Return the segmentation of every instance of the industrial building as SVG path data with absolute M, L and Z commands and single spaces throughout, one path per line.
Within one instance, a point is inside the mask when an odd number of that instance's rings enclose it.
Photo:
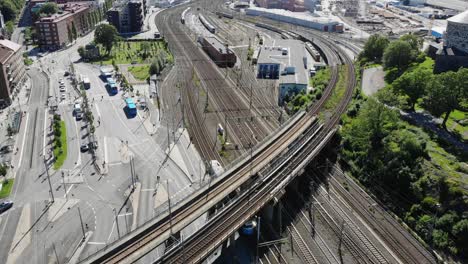
M 21 45 L 0 37 L 0 109 L 11 104 L 14 95 L 18 93 L 19 89 L 25 78 L 25 66 L 24 66 L 21 48 Z
M 235 65 L 237 58 L 233 51 L 224 43 L 220 40 L 213 36 L 208 37 L 204 37 L 200 39 L 200 44 L 201 42 L 202 47 L 209 55 L 218 66 L 227 67 L 225 66 L 231 67 Z
M 140 32 L 142 29 L 146 12 L 146 0 L 125 0 L 115 2 L 112 8 L 107 11 L 107 21 L 116 28 L 118 32 L 122 34 L 129 33 L 133 33 Z
M 49 16 L 42 17 L 35 22 L 36 31 L 38 36 L 38 43 L 41 49 L 52 50 L 62 48 L 70 42 L 70 35 L 74 31 L 80 36 L 91 30 L 91 26 L 88 22 L 88 18 L 87 16 L 91 9 L 92 3 L 81 2 L 79 3 L 70 3 L 63 5 L 60 13 L 53 14 Z
M 444 37 L 444 44 L 442 48 L 437 51 L 435 62 L 435 67 L 434 71 L 438 73 L 452 70 L 456 70 L 461 67 L 468 67 L 468 10 L 464 12 L 447 19 L 447 28 Z
M 260 16 L 268 18 L 274 20 L 302 26 L 326 32 L 335 32 L 342 33 L 344 29 L 343 24 L 334 20 L 309 13 L 301 13 L 278 9 L 267 9 L 255 7 L 251 7 L 246 10 L 246 14 L 252 16 Z
M 308 85 L 308 65 L 309 65 L 307 53 L 304 43 L 298 40 L 288 39 L 275 41 L 274 46 L 264 46 L 261 48 L 257 63 L 257 78 L 266 79 L 279 79 L 279 91 L 278 104 L 283 105 L 285 100 L 307 89 Z

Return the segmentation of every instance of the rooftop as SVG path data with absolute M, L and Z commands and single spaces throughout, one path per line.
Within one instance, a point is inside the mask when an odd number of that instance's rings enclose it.
M 63 7 L 62 12 L 54 14 L 44 17 L 40 18 L 38 22 L 47 23 L 54 23 L 62 20 L 74 15 L 75 13 L 79 13 L 89 8 L 90 5 L 87 3 L 70 3 L 63 5 Z
M 457 23 L 463 23 L 468 24 L 468 10 L 465 11 L 448 19 L 447 20 L 447 21 Z
M 255 7 L 251 7 L 246 10 L 248 10 L 255 11 L 272 14 L 274 15 L 286 17 L 290 17 L 295 19 L 299 19 L 312 22 L 328 24 L 329 23 L 333 24 L 338 22 L 330 17 L 322 16 L 317 15 L 319 14 L 312 13 L 307 11 L 303 12 L 293 12 L 288 10 L 280 9 L 269 9 L 258 7 L 253 6 Z
M 304 66 L 303 58 L 307 56 L 305 47 L 304 43 L 298 40 L 286 39 L 282 39 L 274 41 L 274 46 L 265 46 L 261 48 L 260 54 L 257 63 L 260 64 L 280 64 L 280 83 L 291 83 L 308 84 L 308 79 L 306 70 Z M 281 75 L 281 71 L 282 73 L 288 67 L 295 67 L 295 74 L 291 74 Z M 283 55 L 283 49 L 287 49 L 287 55 Z
M 9 40 L 1 39 L 0 40 L 0 63 L 2 64 L 6 62 L 13 54 L 21 48 L 21 46 L 20 45 Z
M 207 41 L 222 54 L 232 53 L 230 51 L 222 41 L 217 38 L 213 36 L 208 36 L 204 38 Z

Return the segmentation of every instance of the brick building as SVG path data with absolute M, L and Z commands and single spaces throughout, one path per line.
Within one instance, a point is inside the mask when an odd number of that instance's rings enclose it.
M 87 3 L 83 2 L 81 3 L 75 2 L 77 3 L 70 3 L 63 5 L 62 9 L 59 13 L 40 18 L 35 24 L 37 35 L 38 33 L 38 43 L 41 49 L 52 50 L 63 48 L 65 46 L 70 42 L 70 36 L 73 32 L 73 28 L 76 30 L 77 38 L 92 29 L 92 25 L 89 25 L 87 17 L 92 8 L 92 3 Z
M 18 44 L 0 37 L 0 108 L 4 108 L 5 106 L 10 105 L 14 95 L 18 92 L 20 87 L 24 80 L 25 76 L 25 68 L 22 55 L 21 45 Z

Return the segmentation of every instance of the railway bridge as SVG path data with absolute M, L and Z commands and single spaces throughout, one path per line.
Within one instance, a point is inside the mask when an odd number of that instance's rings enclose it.
M 332 43 L 318 36 L 312 41 L 318 46 L 331 67 L 331 79 L 321 99 L 313 105 L 293 116 L 255 149 L 238 159 L 232 167 L 210 184 L 193 193 L 182 202 L 161 215 L 141 226 L 121 239 L 85 259 L 81 263 L 133 263 L 163 243 L 169 244 L 163 257 L 155 262 L 162 263 L 193 263 L 202 261 L 216 248 L 263 207 L 281 196 L 284 189 L 326 145 L 335 133 L 340 118 L 351 99 L 356 83 L 353 64 L 350 58 Z M 176 48 L 183 49 L 182 44 L 192 43 L 188 36 L 176 33 L 174 29 L 182 12 L 188 6 L 184 5 L 177 8 L 166 10 L 161 22 L 161 30 L 169 42 L 175 43 Z M 345 93 L 331 115 L 320 121 L 317 116 L 338 83 L 338 64 L 346 64 L 348 77 Z M 185 240 L 180 240 L 180 231 L 207 212 L 211 212 L 210 218 L 204 227 Z M 305 40 L 302 36 L 289 32 L 290 35 Z

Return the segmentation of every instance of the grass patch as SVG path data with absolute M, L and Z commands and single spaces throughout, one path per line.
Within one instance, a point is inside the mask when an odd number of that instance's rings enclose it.
M 60 134 L 59 138 L 55 141 L 54 146 L 54 155 L 55 159 L 53 168 L 56 170 L 60 169 L 66 159 L 67 155 L 67 139 L 65 122 L 63 121 L 59 121 L 59 126 Z M 59 141 L 60 143 L 57 142 Z
M 158 59 L 166 63 L 173 63 L 173 58 L 172 54 L 168 51 L 167 45 L 165 41 L 148 41 L 134 42 L 118 41 L 113 47 L 109 55 L 104 56 L 92 62 L 101 63 L 104 65 L 111 65 L 114 60 L 114 64 L 131 64 L 132 62 L 140 64 L 150 64 L 153 60 Z M 98 45 L 101 54 L 106 54 L 105 49 L 100 45 Z
M 0 192 L 0 199 L 2 199 L 8 197 L 10 194 L 14 183 L 14 179 L 9 179 L 2 182 L 2 188 Z
M 27 66 L 29 66 L 33 64 L 33 60 L 28 57 L 29 58 L 24 58 L 24 64 Z
M 128 71 L 137 79 L 143 81 L 148 79 L 150 75 L 149 72 L 150 65 L 145 65 L 141 66 L 132 66 L 128 68 Z
M 327 110 L 335 109 L 336 107 L 340 102 L 346 90 L 346 85 L 348 82 L 349 77 L 348 74 L 348 65 L 341 65 L 339 71 L 339 79 L 335 88 L 326 103 L 324 109 Z

